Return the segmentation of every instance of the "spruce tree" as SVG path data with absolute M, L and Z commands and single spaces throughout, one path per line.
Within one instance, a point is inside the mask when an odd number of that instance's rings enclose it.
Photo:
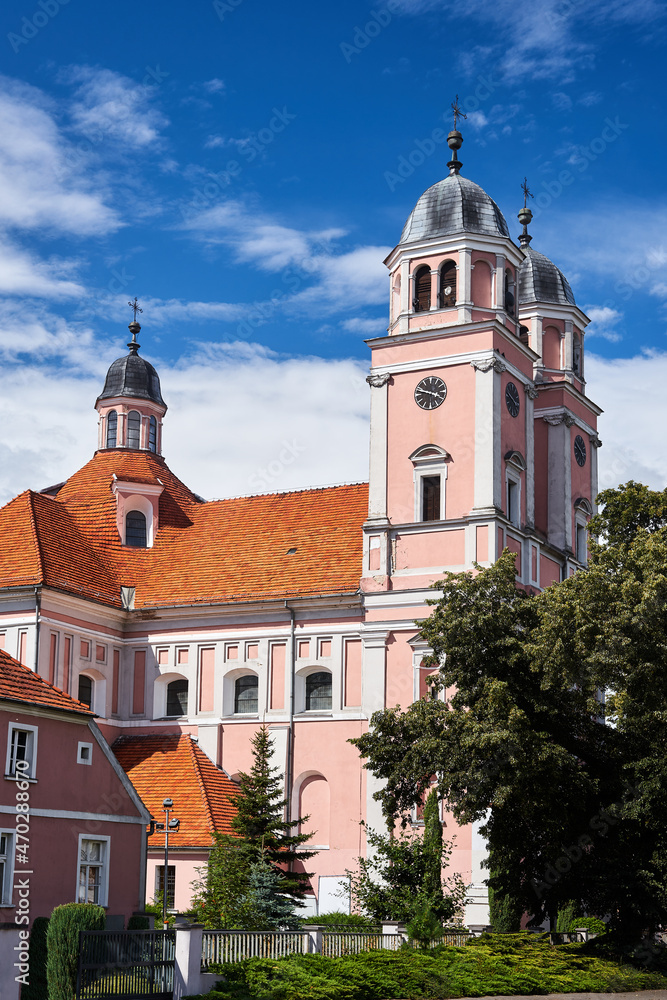
M 232 821 L 233 830 L 249 849 L 256 860 L 266 862 L 283 875 L 280 882 L 280 893 L 301 900 L 309 888 L 310 873 L 295 868 L 303 869 L 303 864 L 317 852 L 299 849 L 309 838 L 310 834 L 298 834 L 299 826 L 309 818 L 302 817 L 286 822 L 284 811 L 288 801 L 284 798 L 282 778 L 277 767 L 271 765 L 273 745 L 267 726 L 262 726 L 251 740 L 254 760 L 249 773 L 239 772 L 239 790 L 232 800 L 238 811 Z

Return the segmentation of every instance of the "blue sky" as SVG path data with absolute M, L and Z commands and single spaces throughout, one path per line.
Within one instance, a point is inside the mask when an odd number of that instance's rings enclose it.
M 277 5 L 261 0 L 84 4 L 82 0 L 10 0 L 1 16 L 0 147 L 0 492 L 4 500 L 26 486 L 38 488 L 65 477 L 92 454 L 96 437 L 93 404 L 107 365 L 125 350 L 130 297 L 140 297 L 143 353 L 158 367 L 169 408 L 164 451 L 174 470 L 207 497 L 365 478 L 367 461 L 367 339 L 386 329 L 387 281 L 383 261 L 420 193 L 446 173 L 447 149 L 432 137 L 450 126 L 449 105 L 457 92 L 465 109 L 463 172 L 484 187 L 502 208 L 516 239 L 524 174 L 534 192 L 533 245 L 561 265 L 588 316 L 588 390 L 607 410 L 601 422 L 601 474 L 604 485 L 632 477 L 663 485 L 667 470 L 662 441 L 667 370 L 667 199 L 665 195 L 665 6 L 657 0 L 539 0 L 531 4 L 470 0 L 464 5 L 439 0 Z

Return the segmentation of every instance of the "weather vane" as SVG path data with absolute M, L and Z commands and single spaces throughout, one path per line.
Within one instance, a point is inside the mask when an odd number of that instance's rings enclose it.
M 524 193 L 524 208 L 528 207 L 527 206 L 527 201 L 528 197 L 534 198 L 534 196 L 530 190 L 527 181 L 527 177 L 524 177 L 524 181 L 521 187 Z
M 139 307 L 137 298 L 135 295 L 134 301 L 128 301 L 128 305 L 133 309 L 134 317 L 133 322 L 137 322 L 137 312 L 143 313 L 143 310 Z
M 458 118 L 460 117 L 467 120 L 467 116 L 461 109 L 459 103 L 459 98 L 458 93 L 455 98 L 455 102 L 452 103 L 451 106 L 454 117 L 454 129 L 458 132 Z

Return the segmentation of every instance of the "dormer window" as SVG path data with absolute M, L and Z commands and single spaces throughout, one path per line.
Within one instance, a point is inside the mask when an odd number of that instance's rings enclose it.
M 157 423 L 155 417 L 151 415 L 149 422 L 148 449 L 152 452 L 156 452 L 157 432 Z
M 440 271 L 439 292 L 439 304 L 440 308 L 455 307 L 457 294 L 456 281 L 457 275 L 455 262 L 451 261 L 447 261 L 442 264 Z
M 127 420 L 127 447 L 133 449 L 140 449 L 141 416 L 138 411 L 133 410 L 129 412 Z
M 413 307 L 415 312 L 429 311 L 431 304 L 431 275 L 430 268 L 426 266 L 422 266 L 416 271 L 414 279 L 414 294 Z
M 126 518 L 125 544 L 130 547 L 138 547 L 143 548 L 147 547 L 147 530 L 146 517 L 143 512 L 136 510 L 132 510 L 127 513 Z
M 118 418 L 117 411 L 111 410 L 107 415 L 107 422 L 106 445 L 107 448 L 115 448 L 117 441 L 117 432 Z

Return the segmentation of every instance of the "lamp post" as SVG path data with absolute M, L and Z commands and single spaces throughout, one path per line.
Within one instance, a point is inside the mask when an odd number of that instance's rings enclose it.
M 177 831 L 181 821 L 174 817 L 170 818 L 170 810 L 173 809 L 173 800 L 170 798 L 165 798 L 162 805 L 166 815 L 165 824 L 157 824 L 157 828 L 163 827 L 165 834 L 164 863 L 163 892 L 162 917 L 163 927 L 165 930 L 167 926 L 166 914 L 167 908 L 168 880 L 169 837 L 169 830 Z

